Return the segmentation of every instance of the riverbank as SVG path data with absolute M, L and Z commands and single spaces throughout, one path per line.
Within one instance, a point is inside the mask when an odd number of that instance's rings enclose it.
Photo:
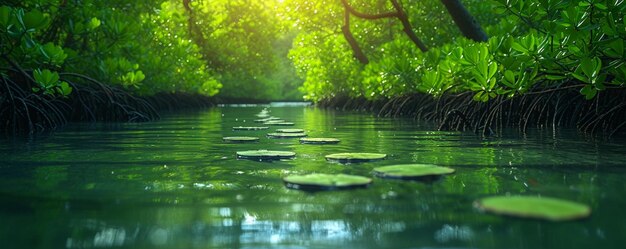
M 622 89 L 611 89 L 598 93 L 597 97 L 592 100 L 587 100 L 575 89 L 549 89 L 538 92 L 534 92 L 511 98 L 500 96 L 487 102 L 479 102 L 472 99 L 474 94 L 470 92 L 455 94 L 448 94 L 436 99 L 431 95 L 419 93 L 391 98 L 375 100 L 369 100 L 362 98 L 336 97 L 319 101 L 316 105 L 323 108 L 331 108 L 345 110 L 354 110 L 371 112 L 381 117 L 408 117 L 435 123 L 440 130 L 454 130 L 461 131 L 470 130 L 481 135 L 495 135 L 501 133 L 504 127 L 516 127 L 524 134 L 528 128 L 534 127 L 550 129 L 563 128 L 576 128 L 583 133 L 612 137 L 626 132 L 626 92 Z

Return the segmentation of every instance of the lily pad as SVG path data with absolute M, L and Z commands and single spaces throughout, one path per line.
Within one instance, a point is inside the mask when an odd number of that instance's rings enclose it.
M 255 142 L 259 141 L 259 138 L 257 137 L 251 137 L 240 136 L 236 137 L 223 137 L 223 140 L 227 142 L 234 142 L 238 143 L 247 142 Z
M 255 121 L 253 122 L 261 123 L 273 121 L 279 120 L 283 121 L 285 121 L 280 118 L 276 117 L 271 117 L 271 116 L 266 118 L 260 119 L 253 120 Z
M 231 128 L 235 131 L 250 130 L 265 130 L 270 128 L 268 127 L 248 127 L 238 126 L 240 127 L 235 127 Z
M 588 217 L 592 210 L 586 205 L 570 201 L 547 197 L 521 196 L 497 196 L 495 197 L 489 197 L 478 200 L 473 204 L 480 210 L 497 214 L 504 215 L 527 218 L 532 218 L 543 219 L 553 221 L 560 221 L 578 219 Z
M 304 130 L 302 129 L 277 129 L 276 132 L 281 133 L 304 133 Z
M 267 113 L 269 112 L 262 112 L 255 115 L 256 116 L 260 118 L 267 118 L 271 116 Z
M 304 137 L 308 136 L 304 133 L 269 133 L 268 132 L 267 137 L 272 138 L 298 138 Z
M 283 178 L 283 180 L 288 188 L 304 190 L 335 190 L 355 188 L 366 187 L 372 182 L 371 178 L 360 176 L 341 174 L 309 174 L 307 175 L 294 175 Z
M 271 121 L 269 122 L 262 123 L 266 125 L 281 126 L 292 126 L 296 124 L 292 122 L 277 122 Z
M 340 140 L 335 138 L 302 138 L 301 140 L 300 138 L 300 143 L 305 144 L 336 144 L 340 142 Z
M 295 157 L 296 153 L 295 152 L 283 151 L 256 150 L 253 150 L 249 151 L 241 151 L 236 153 L 238 159 L 249 159 L 262 161 L 265 160 L 270 160 L 289 159 Z
M 417 179 L 425 179 L 423 180 L 435 179 L 442 175 L 454 173 L 456 171 L 451 168 L 434 165 L 426 164 L 403 164 L 401 165 L 393 165 L 381 167 L 374 168 L 374 174 L 379 177 L 385 178 L 408 179 L 406 180 Z
M 327 160 L 336 161 L 343 163 L 365 162 L 385 159 L 387 156 L 386 154 L 374 153 L 338 153 L 336 154 L 332 154 L 324 156 Z
M 272 119 L 266 118 L 266 121 L 262 123 L 267 124 L 281 123 L 288 122 L 282 119 Z

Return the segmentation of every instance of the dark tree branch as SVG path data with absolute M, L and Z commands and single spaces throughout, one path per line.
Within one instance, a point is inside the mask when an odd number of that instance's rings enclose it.
M 370 62 L 369 61 L 359 46 L 356 40 L 353 36 L 350 30 L 350 21 L 349 19 L 350 15 L 350 11 L 346 8 L 344 13 L 344 24 L 341 29 L 344 36 L 348 43 L 352 49 L 354 54 L 354 56 L 360 63 L 364 64 L 368 64 Z
M 345 10 L 344 26 L 342 28 L 343 33 L 354 52 L 356 58 L 363 63 L 367 65 L 367 59 L 358 45 L 351 33 L 349 27 L 349 15 L 351 14 L 357 17 L 370 20 L 395 17 L 401 21 L 404 32 L 409 38 L 422 52 L 426 52 L 428 49 L 422 41 L 417 36 L 413 30 L 406 13 L 400 5 L 397 0 L 391 0 L 395 10 L 395 12 L 390 12 L 378 14 L 367 14 L 358 11 L 351 6 L 347 0 L 341 0 Z
M 483 30 L 480 25 L 467 10 L 459 0 L 440 0 L 444 5 L 453 19 L 455 23 L 460 30 L 464 36 L 475 41 L 484 42 L 488 40 L 488 36 Z
M 397 12 L 397 17 L 401 22 L 403 26 L 403 30 L 405 33 L 411 40 L 422 52 L 426 52 L 428 49 L 424 44 L 417 36 L 414 32 L 410 23 L 408 19 L 408 17 L 406 13 L 400 5 L 397 0 L 391 0 L 392 3 Z
M 346 10 L 348 10 L 350 14 L 360 18 L 372 20 L 386 18 L 394 17 L 398 17 L 398 12 L 390 12 L 378 14 L 368 14 L 360 12 L 359 12 L 350 5 L 347 1 L 348 0 L 342 0 L 342 3 Z

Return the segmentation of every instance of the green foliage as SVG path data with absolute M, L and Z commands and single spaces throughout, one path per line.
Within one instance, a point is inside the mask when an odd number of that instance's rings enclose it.
M 392 32 L 399 29 L 397 20 L 372 21 L 352 18 L 352 31 L 371 62 L 365 66 L 357 66 L 350 49 L 337 33 L 323 39 L 340 41 L 331 47 L 310 37 L 323 36 L 324 32 L 332 33 L 341 24 L 339 19 L 332 23 L 322 22 L 316 26 L 307 25 L 308 30 L 298 36 L 310 38 L 297 40 L 291 54 L 300 76 L 305 78 L 304 89 L 309 99 L 318 100 L 341 94 L 352 96 L 362 96 L 372 99 L 416 93 L 424 93 L 439 96 L 445 93 L 474 92 L 474 100 L 485 102 L 500 95 L 511 97 L 542 89 L 577 88 L 587 99 L 591 99 L 608 87 L 624 87 L 626 73 L 624 41 L 626 34 L 626 3 L 622 1 L 594 0 L 574 1 L 495 0 L 491 1 L 469 1 L 463 2 L 488 32 L 490 36 L 489 42 L 478 43 L 462 38 L 445 10 L 438 1 L 408 1 L 404 7 L 414 25 L 416 34 L 431 48 L 425 54 L 416 49 L 401 32 Z M 380 13 L 390 11 L 389 0 L 372 2 L 360 1 L 349 1 L 355 8 L 366 13 Z M 325 18 L 341 18 L 336 6 L 330 3 L 324 8 Z M 328 75 L 338 75 L 343 79 L 338 82 L 327 79 Z M 337 46 L 349 52 L 327 53 Z M 327 58 L 341 62 L 343 66 L 338 67 Z
M 25 70 L 33 70 L 36 79 L 32 88 L 36 92 L 51 96 L 68 96 L 71 92 L 71 85 L 59 80 L 54 71 L 67 71 L 87 75 L 102 82 L 121 86 L 140 95 L 149 95 L 161 92 L 177 92 L 198 93 L 210 96 L 217 94 L 221 85 L 215 72 L 208 67 L 197 45 L 190 40 L 188 29 L 180 24 L 185 23 L 186 19 L 184 11 L 177 1 L 137 1 L 130 5 L 123 1 L 34 1 L 23 1 L 17 6 L 0 6 L 0 52 L 4 60 L 0 62 L 0 66 L 7 68 L 12 66 L 11 61 L 16 63 Z
M 574 1 L 552 0 L 494 0 L 490 1 L 470 0 L 463 2 L 490 36 L 489 42 L 477 43 L 463 38 L 441 2 L 411 0 L 401 1 L 417 36 L 430 48 L 426 54 L 417 49 L 402 30 L 403 26 L 397 18 L 370 20 L 353 17 L 350 23 L 352 33 L 371 63 L 363 65 L 353 58 L 353 52 L 341 32 L 344 10 L 341 1 L 319 0 L 314 1 L 282 0 L 190 1 L 188 6 L 177 0 L 139 0 L 129 4 L 123 0 L 100 1 L 91 0 L 79 1 L 28 0 L 0 6 L 0 68 L 12 68 L 16 62 L 26 72 L 61 72 L 72 72 L 87 75 L 100 81 L 122 87 L 138 95 L 151 95 L 162 92 L 198 93 L 213 97 L 219 91 L 224 98 L 273 99 L 299 99 L 298 87 L 305 95 L 305 99 L 316 101 L 326 98 L 341 96 L 375 99 L 423 92 L 437 97 L 447 93 L 472 92 L 476 101 L 486 102 L 499 96 L 512 97 L 546 89 L 575 88 L 589 100 L 608 88 L 623 88 L 626 80 L 625 49 L 626 26 L 624 1 L 594 0 Z M 24 86 L 46 96 L 68 96 L 72 91 L 68 79 L 34 81 Z M 360 12 L 372 14 L 394 11 L 389 0 L 364 1 L 354 0 L 349 3 Z M 16 77 L 6 73 L 1 77 Z
M 41 92 L 46 95 L 53 95 L 57 94 L 61 96 L 66 97 L 70 95 L 72 91 L 72 89 L 67 82 L 60 81 L 58 73 L 46 69 L 42 70 L 37 69 L 33 71 L 33 77 L 37 86 L 32 88 L 34 92 Z

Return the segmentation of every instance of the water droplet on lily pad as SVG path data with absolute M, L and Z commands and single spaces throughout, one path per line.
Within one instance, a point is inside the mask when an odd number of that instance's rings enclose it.
M 259 138 L 257 137 L 250 137 L 242 136 L 238 136 L 236 137 L 223 137 L 223 140 L 227 142 L 240 142 L 238 143 L 245 142 L 255 142 L 259 141 Z
M 268 132 L 267 137 L 272 138 L 298 138 L 304 137 L 308 136 L 304 133 L 269 133 Z
M 304 130 L 302 129 L 277 129 L 276 132 L 281 133 L 304 133 Z
M 548 197 L 522 196 L 496 196 L 485 198 L 475 201 L 474 206 L 483 211 L 503 215 L 527 218 L 533 218 L 554 221 L 561 221 L 578 219 L 588 217 L 591 213 L 591 209 L 587 205 L 571 201 Z
M 379 177 L 384 178 L 406 179 L 408 180 L 415 179 L 413 180 L 421 179 L 426 180 L 435 179 L 442 175 L 454 173 L 456 171 L 451 168 L 434 165 L 426 164 L 402 164 L 400 165 L 393 165 L 374 168 L 374 174 Z
M 248 127 L 240 126 L 238 127 L 233 127 L 232 129 L 235 131 L 252 130 L 265 130 L 270 128 L 268 127 Z
M 302 138 L 301 140 L 300 138 L 300 143 L 305 144 L 336 144 L 340 142 L 340 140 L 336 138 Z
M 385 159 L 387 156 L 386 154 L 374 153 L 337 153 L 335 154 L 331 154 L 324 157 L 328 160 L 335 161 L 336 161 L 344 163 L 365 162 Z
M 249 151 L 244 151 L 236 152 L 237 158 L 242 159 L 247 159 L 263 161 L 266 160 L 272 160 L 289 159 L 295 157 L 296 153 L 295 152 L 283 151 L 258 150 L 251 150 Z
M 319 174 L 300 175 L 294 175 L 283 178 L 283 180 L 288 188 L 311 191 L 320 190 L 336 190 L 366 187 L 372 182 L 372 179 L 367 177 L 353 175 L 339 174 Z

